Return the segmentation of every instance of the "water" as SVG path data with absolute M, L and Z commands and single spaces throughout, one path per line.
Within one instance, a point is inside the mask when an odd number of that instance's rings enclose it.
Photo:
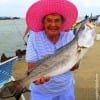
M 21 49 L 21 50 L 25 49 L 25 44 L 24 46 L 25 43 L 22 37 L 24 33 L 25 29 L 25 20 L 23 19 L 18 19 L 14 20 L 0 20 L 0 55 L 3 53 L 7 54 L 5 55 L 9 57 L 11 56 L 15 56 L 15 52 L 17 49 Z
M 22 37 L 24 33 L 25 29 L 25 20 L 23 19 L 18 19 L 14 20 L 0 20 L 0 55 L 3 53 L 7 54 L 5 55 L 9 57 L 11 56 L 15 56 L 15 54 L 16 50 L 20 49 L 24 50 L 22 49 L 25 49 L 25 42 Z M 83 18 L 79 18 L 78 20 L 82 19 Z

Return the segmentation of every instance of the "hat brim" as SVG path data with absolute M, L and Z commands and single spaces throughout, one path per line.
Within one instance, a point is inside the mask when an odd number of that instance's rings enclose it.
M 52 1 L 48 0 L 42 0 L 40 1 L 39 1 L 33 4 L 28 10 L 26 16 L 26 21 L 28 28 L 36 32 L 43 30 L 43 25 L 42 21 L 43 17 L 47 15 L 52 13 L 56 13 L 62 15 L 64 18 L 65 19 L 63 24 L 61 30 L 64 30 L 62 31 L 70 29 L 71 26 L 75 23 L 77 19 L 78 13 L 76 6 L 70 2 L 65 0 L 50 0 Z

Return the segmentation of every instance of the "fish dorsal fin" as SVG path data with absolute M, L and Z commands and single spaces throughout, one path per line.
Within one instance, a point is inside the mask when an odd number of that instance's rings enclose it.
M 38 60 L 35 65 L 36 65 L 36 66 L 40 64 L 52 56 L 54 54 L 48 54 L 50 55 L 45 55 L 42 59 Z
M 43 58 L 39 60 L 35 63 L 34 67 L 27 72 L 29 74 L 38 66 L 41 64 L 46 60 L 52 56 L 54 54 L 50 54 L 43 57 Z

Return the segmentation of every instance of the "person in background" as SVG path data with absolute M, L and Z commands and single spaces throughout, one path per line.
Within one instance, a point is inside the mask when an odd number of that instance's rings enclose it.
M 26 51 L 26 61 L 28 64 L 28 70 L 29 70 L 34 67 L 35 63 L 42 58 L 47 55 L 53 54 L 60 48 L 72 41 L 75 36 L 73 32 L 74 31 L 67 31 L 67 32 L 64 30 L 69 30 L 76 21 L 77 20 L 78 12 L 76 6 L 72 3 L 66 0 L 40 0 L 32 5 L 27 12 L 26 19 L 27 26 L 28 26 L 31 31 L 30 37 L 28 39 Z M 30 100 L 75 100 L 74 89 L 74 84 L 73 71 L 78 68 L 76 66 L 72 66 L 72 68 L 67 72 L 61 75 L 56 76 L 52 78 L 50 76 L 44 77 L 42 77 L 34 82 L 31 83 L 29 88 L 31 91 Z
M 84 18 L 87 19 L 90 17 L 86 14 Z
M 5 54 L 6 53 L 2 53 L 1 57 L 0 58 L 0 62 L 3 62 L 9 59 L 7 57 Z

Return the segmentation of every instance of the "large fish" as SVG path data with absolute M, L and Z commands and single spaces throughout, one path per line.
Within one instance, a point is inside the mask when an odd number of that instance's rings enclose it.
M 53 77 L 64 73 L 70 70 L 75 64 L 81 60 L 90 47 L 94 44 L 95 36 L 95 27 L 94 23 L 90 22 L 88 21 L 90 20 L 85 20 L 82 24 L 78 30 L 78 31 L 75 37 L 71 42 L 57 50 L 55 54 L 51 55 L 48 55 L 46 56 L 35 64 L 35 66 L 29 71 L 28 72 L 25 77 L 19 80 L 12 82 L 8 83 L 4 86 L 5 88 L 2 89 L 2 93 L 3 91 L 6 87 L 11 91 L 11 93 L 16 93 L 14 94 L 17 98 L 17 100 L 18 100 L 19 97 L 16 96 L 20 95 L 25 88 L 26 87 L 32 82 L 42 77 L 48 76 Z

